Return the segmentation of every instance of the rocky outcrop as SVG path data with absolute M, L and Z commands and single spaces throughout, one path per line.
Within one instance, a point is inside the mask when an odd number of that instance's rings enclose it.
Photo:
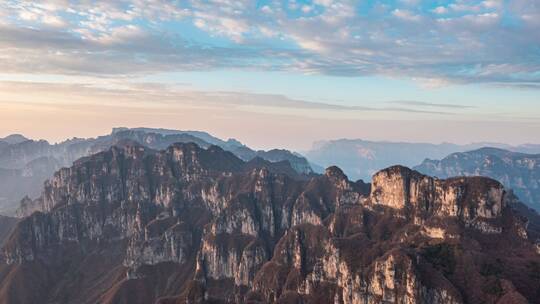
M 364 267 L 358 267 L 357 263 L 350 260 L 349 249 L 342 243 L 333 239 L 331 233 L 322 228 L 307 225 L 296 229 L 290 233 L 286 234 L 274 253 L 274 258 L 264 266 L 257 276 L 255 282 L 255 291 L 249 295 L 249 299 L 262 299 L 266 302 L 273 302 L 293 298 L 302 299 L 308 302 L 347 303 L 462 303 L 461 295 L 449 283 L 434 288 L 421 281 L 416 260 L 411 258 L 405 252 L 397 251 L 392 251 L 373 261 Z M 281 278 L 282 282 L 274 283 Z
M 157 301 L 161 303 L 448 303 L 494 302 L 507 298 L 539 299 L 535 288 L 540 282 L 535 273 L 540 257 L 525 220 L 508 202 L 511 198 L 497 181 L 485 178 L 460 178 L 441 180 L 423 175 L 404 167 L 392 167 L 375 174 L 372 185 L 350 181 L 338 167 L 329 167 L 324 174 L 307 178 L 292 172 L 290 166 L 263 161 L 246 162 L 217 146 L 202 148 L 192 143 L 176 143 L 159 152 L 131 142 L 77 161 L 72 167 L 61 169 L 45 185 L 40 198 L 24 202 L 31 214 L 24 217 L 9 236 L 2 250 L 4 263 L 0 263 L 0 299 L 41 298 L 43 303 L 147 303 Z M 44 287 L 29 296 L 17 292 L 22 283 Z M 33 303 L 29 300 L 17 300 L 21 303 Z
M 473 221 L 478 218 L 485 219 L 491 219 L 499 217 L 506 205 L 504 186 L 493 180 L 476 177 L 464 177 L 442 180 L 426 176 L 402 166 L 395 166 L 381 171 L 374 175 L 371 193 L 372 203 L 410 212 L 421 213 L 443 217 L 458 217 L 464 221 Z

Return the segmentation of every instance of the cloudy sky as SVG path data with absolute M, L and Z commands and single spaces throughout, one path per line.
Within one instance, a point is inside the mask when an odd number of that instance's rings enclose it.
M 284 147 L 300 150 L 309 148 L 313 140 L 340 138 L 441 142 L 497 141 L 511 143 L 540 142 L 540 0 L 440 0 L 436 1 L 406 0 L 383 1 L 371 0 L 292 0 L 120 1 L 19 1 L 5 0 L 0 2 L 0 136 L 16 132 L 53 141 L 75 136 L 88 137 L 105 133 L 115 126 L 141 126 L 204 130 L 224 138 L 234 137 L 257 148 Z

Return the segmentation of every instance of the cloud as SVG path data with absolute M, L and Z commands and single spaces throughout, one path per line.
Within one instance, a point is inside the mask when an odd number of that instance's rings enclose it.
M 429 105 L 437 107 L 433 104 L 412 101 L 394 102 L 389 102 L 400 105 L 400 107 L 384 106 L 384 103 L 372 102 L 370 106 L 360 106 L 310 101 L 290 98 L 284 95 L 243 92 L 217 91 L 197 91 L 185 85 L 167 85 L 156 83 L 147 83 L 123 81 L 103 81 L 99 83 L 61 83 L 6 81 L 0 81 L 1 96 L 0 101 L 6 101 L 37 104 L 86 104 L 94 103 L 99 105 L 118 106 L 139 106 L 153 108 L 162 108 L 193 107 L 217 110 L 222 109 L 236 109 L 244 111 L 265 112 L 272 108 L 274 112 L 287 112 L 296 111 L 298 116 L 351 116 L 368 113 L 373 116 L 374 112 L 382 117 L 391 114 L 401 114 L 407 118 L 409 114 L 452 115 L 453 112 L 417 108 L 418 105 Z M 460 106 L 440 105 L 440 108 L 456 109 Z M 49 92 L 42 96 L 40 92 Z
M 217 92 L 213 93 L 204 93 L 206 100 L 216 104 L 224 104 L 228 106 L 234 105 L 241 106 L 251 106 L 270 107 L 288 109 L 317 110 L 347 112 L 379 112 L 383 113 L 394 112 L 428 114 L 451 115 L 452 112 L 423 110 L 414 108 L 394 107 L 382 107 L 352 106 L 300 100 L 292 99 L 282 95 L 262 94 L 257 94 L 234 92 Z M 416 105 L 414 104 L 404 104 L 402 105 Z
M 432 10 L 437 14 L 446 14 L 448 11 L 449 10 L 445 7 L 443 6 L 439 6 Z
M 350 76 L 376 75 L 420 79 L 422 85 L 437 86 L 452 83 L 483 83 L 517 85 L 540 83 L 538 50 L 540 46 L 540 8 L 530 1 L 517 0 L 505 5 L 500 0 L 488 0 L 473 3 L 456 0 L 434 8 L 426 8 L 423 3 L 409 0 L 389 4 L 377 1 L 369 4 L 357 0 L 339 1 L 322 0 L 300 5 L 295 2 L 270 1 L 261 6 L 252 1 L 242 0 L 236 1 L 222 0 L 173 2 L 164 0 L 78 1 L 48 1 L 44 3 L 11 0 L 0 3 L 0 70 L 9 73 L 31 73 L 90 74 L 98 76 L 119 75 L 129 76 L 170 71 L 212 70 L 225 68 L 290 71 L 299 73 Z M 504 71 L 495 66 L 513 67 Z M 517 20 L 510 25 L 507 20 Z
M 0 25 L 0 69 L 5 73 L 32 73 L 105 76 L 136 75 L 180 70 L 184 71 L 203 70 L 235 66 L 239 68 L 265 64 L 265 58 L 271 57 L 276 60 L 293 56 L 284 51 L 278 53 L 271 49 L 253 48 L 247 49 L 235 46 L 209 46 L 193 44 L 175 37 L 159 36 L 133 25 L 119 26 L 110 29 L 108 33 L 97 35 L 85 31 L 70 33 L 53 29 L 34 29 Z
M 239 20 L 227 17 L 224 17 L 210 14 L 202 13 L 195 13 L 196 19 L 194 23 L 198 28 L 214 33 L 218 35 L 222 35 L 226 36 L 230 38 L 236 42 L 242 42 L 244 38 L 244 34 L 251 30 L 249 25 L 243 20 Z
M 390 101 L 389 103 L 402 105 L 418 107 L 430 107 L 437 108 L 458 109 L 467 109 L 476 108 L 473 106 L 465 105 L 453 104 L 449 104 L 433 103 L 417 101 L 409 101 L 403 100 L 405 101 Z
M 412 13 L 411 11 L 402 9 L 396 9 L 391 13 L 395 16 L 401 19 L 409 21 L 420 21 L 421 19 L 422 18 L 418 15 Z

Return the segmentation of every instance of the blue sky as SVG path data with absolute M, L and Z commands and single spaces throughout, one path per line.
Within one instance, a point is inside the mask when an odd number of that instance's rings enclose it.
M 157 126 L 187 129 L 203 129 L 225 137 L 237 137 L 255 146 L 266 147 L 277 144 L 296 149 L 305 149 L 313 140 L 343 137 L 439 142 L 502 141 L 513 143 L 536 142 L 540 124 L 540 0 L 447 0 L 433 1 L 411 0 L 381 1 L 370 0 L 260 1 L 230 0 L 185 1 L 137 0 L 115 1 L 6 1 L 0 2 L 0 106 L 4 107 L 0 133 L 20 132 L 56 141 L 70 135 L 94 136 L 113 126 Z M 84 122 L 68 130 L 61 127 L 67 114 Z M 157 118 L 165 107 L 170 114 L 186 115 L 191 118 L 179 120 Z M 38 130 L 26 121 L 34 116 L 45 117 Z M 364 130 L 372 125 L 388 126 L 389 130 Z M 111 116 L 102 109 L 114 108 L 119 115 Z M 443 132 L 451 124 L 457 133 Z M 424 122 L 427 128 L 418 128 L 418 122 Z M 258 125 L 246 131 L 245 124 Z M 256 130 L 266 133 L 263 140 Z

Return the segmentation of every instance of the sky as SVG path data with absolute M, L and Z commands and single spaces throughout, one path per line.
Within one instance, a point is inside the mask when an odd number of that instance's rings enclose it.
M 206 131 L 223 138 L 235 138 L 255 148 L 283 147 L 295 150 L 307 150 L 314 141 L 341 138 L 419 142 L 445 142 L 464 143 L 487 141 L 515 144 L 540 142 L 540 0 L 443 0 L 433 1 L 411 0 L 327 0 L 249 1 L 245 0 L 167 1 L 160 0 L 92 1 L 19 1 L 5 0 L 0 2 L 0 137 L 14 133 L 56 142 L 70 137 L 92 137 L 110 132 L 112 127 L 155 127 Z

